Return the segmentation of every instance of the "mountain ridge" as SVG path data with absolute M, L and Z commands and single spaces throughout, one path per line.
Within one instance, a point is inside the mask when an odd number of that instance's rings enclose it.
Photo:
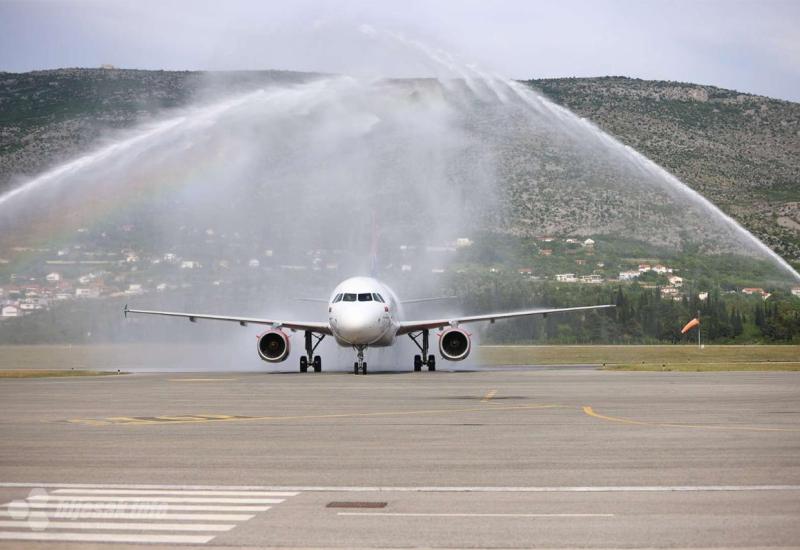
M 706 85 L 613 76 L 607 77 L 526 80 L 522 81 L 652 159 L 704 195 L 784 257 L 796 262 L 800 255 L 800 104 Z M 70 68 L 18 73 L 0 73 L 0 192 L 103 142 L 118 132 L 159 117 L 164 113 L 202 98 L 202 94 L 215 89 L 244 89 L 263 82 L 302 82 L 317 75 L 284 71 L 243 71 L 221 72 Z M 511 202 L 528 200 L 511 196 Z

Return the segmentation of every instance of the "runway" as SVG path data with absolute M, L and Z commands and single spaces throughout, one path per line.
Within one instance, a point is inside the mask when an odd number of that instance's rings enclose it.
M 156 373 L 84 378 L 2 380 L 0 432 L 0 547 L 17 548 L 21 541 L 43 547 L 147 543 L 171 547 L 176 544 L 204 547 L 652 547 L 797 546 L 800 528 L 800 375 L 780 372 L 674 373 L 605 372 L 586 368 L 513 368 L 454 372 L 401 372 L 362 377 L 351 374 Z M 35 523 L 44 516 L 49 524 L 37 530 Z

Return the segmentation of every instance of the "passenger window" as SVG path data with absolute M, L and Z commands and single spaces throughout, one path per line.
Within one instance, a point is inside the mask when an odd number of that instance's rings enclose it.
M 365 302 L 372 301 L 372 294 L 370 293 L 362 293 L 358 294 L 358 301 L 361 302 Z
M 356 301 L 356 294 L 349 293 L 345 293 L 343 296 L 343 301 L 348 302 L 352 302 Z
M 383 303 L 385 303 L 383 299 L 380 294 L 374 293 L 372 294 L 374 300 Z

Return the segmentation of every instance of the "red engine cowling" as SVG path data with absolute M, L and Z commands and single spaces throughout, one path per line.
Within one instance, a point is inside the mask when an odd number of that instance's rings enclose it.
M 258 353 L 261 359 L 268 362 L 275 363 L 284 361 L 289 355 L 290 351 L 290 339 L 284 332 L 278 329 L 272 329 L 258 336 L 257 345 Z
M 469 333 L 459 328 L 448 328 L 439 334 L 439 350 L 442 357 L 447 360 L 452 361 L 459 361 L 465 359 L 469 354 L 471 350 L 471 337 Z

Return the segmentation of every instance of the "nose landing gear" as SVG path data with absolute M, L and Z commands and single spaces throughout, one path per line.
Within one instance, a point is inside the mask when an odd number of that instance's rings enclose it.
M 315 357 L 314 352 L 325 336 L 324 334 L 318 335 L 309 331 L 305 331 L 305 347 L 306 355 L 300 358 L 300 372 L 304 373 L 308 371 L 309 364 L 311 366 L 314 372 L 321 372 L 322 368 L 322 363 L 321 356 L 317 355 Z
M 423 354 L 414 356 L 414 371 L 417 372 L 421 371 L 423 364 L 427 366 L 429 371 L 436 371 L 436 360 L 434 354 L 428 354 L 429 348 L 429 329 L 425 329 L 418 332 L 413 332 L 408 334 L 411 339 L 417 346 Z
M 364 351 L 367 346 L 354 346 L 357 351 L 357 360 L 354 364 L 354 374 L 359 374 L 359 372 L 364 375 L 368 374 L 367 373 L 367 364 L 364 360 Z

